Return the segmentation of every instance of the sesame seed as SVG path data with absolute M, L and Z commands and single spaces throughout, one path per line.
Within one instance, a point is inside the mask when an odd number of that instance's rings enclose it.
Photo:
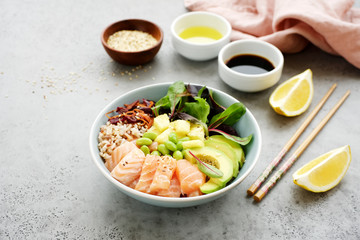
M 151 34 L 136 30 L 123 30 L 115 33 L 110 36 L 107 42 L 109 46 L 118 50 L 125 51 L 138 51 L 142 50 L 147 49 L 153 46 L 157 43 L 157 41 Z

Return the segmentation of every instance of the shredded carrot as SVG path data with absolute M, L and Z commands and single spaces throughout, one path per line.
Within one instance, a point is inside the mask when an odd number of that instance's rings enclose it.
M 105 114 L 108 119 L 113 118 L 109 116 L 109 114 L 114 112 L 116 110 L 113 110 Z
M 151 127 L 153 123 L 153 113 L 151 109 L 151 107 L 153 107 L 155 103 L 154 102 L 149 100 L 143 99 L 142 103 L 138 100 L 130 104 L 124 104 L 125 107 L 119 107 L 115 110 L 113 110 L 105 114 L 106 116 L 112 124 L 116 124 L 117 122 L 121 121 L 125 123 L 136 123 L 147 128 Z M 110 116 L 111 113 L 115 113 L 116 112 L 119 114 L 112 116 Z

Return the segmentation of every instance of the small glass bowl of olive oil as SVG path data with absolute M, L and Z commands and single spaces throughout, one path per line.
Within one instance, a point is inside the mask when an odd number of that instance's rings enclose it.
M 176 51 L 181 55 L 191 60 L 200 61 L 209 60 L 217 57 L 219 52 L 223 46 L 230 42 L 230 34 L 232 29 L 230 24 L 226 19 L 219 15 L 207 12 L 190 12 L 176 18 L 171 25 L 172 43 Z
M 185 40 L 188 41 L 201 44 L 212 43 L 222 38 L 223 36 L 220 32 L 215 29 L 211 27 L 203 26 L 193 26 L 188 28 L 187 28 L 179 34 L 179 38 L 180 37 Z

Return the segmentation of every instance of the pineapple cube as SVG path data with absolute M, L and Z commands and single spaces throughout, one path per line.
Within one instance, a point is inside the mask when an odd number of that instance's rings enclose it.
M 190 122 L 183 120 L 176 120 L 175 122 L 174 120 L 175 126 L 174 125 L 175 133 L 179 136 L 183 136 L 187 135 L 190 131 Z
M 157 134 L 155 135 L 160 135 L 161 132 L 160 132 L 154 125 L 150 127 L 147 131 L 147 132 L 151 132 Z
M 155 118 L 154 117 L 154 122 L 153 124 L 157 130 L 158 129 L 161 133 L 162 132 L 168 128 L 170 123 L 169 117 L 165 114 L 161 115 L 160 115 Z
M 190 141 L 186 141 L 182 143 L 182 145 L 184 149 L 195 148 L 199 148 L 204 147 L 204 141 L 198 140 L 188 140 Z
M 168 127 L 173 129 L 174 131 L 175 127 L 175 121 L 172 121 L 170 122 Z
M 172 128 L 168 128 L 160 134 L 155 138 L 155 141 L 159 143 L 160 144 L 165 143 L 165 141 L 167 141 L 169 137 L 169 135 L 173 130 Z
M 189 139 L 195 140 L 199 140 L 204 141 L 205 139 L 204 134 L 205 136 L 205 134 L 204 130 L 202 126 L 197 124 L 191 124 L 190 131 L 187 135 L 187 136 L 191 138 Z

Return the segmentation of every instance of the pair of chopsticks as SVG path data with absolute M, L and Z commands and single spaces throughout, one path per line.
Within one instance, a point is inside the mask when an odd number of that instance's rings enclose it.
M 291 148 L 296 141 L 313 119 L 325 103 L 336 88 L 336 84 L 333 84 L 329 90 L 310 114 L 305 120 L 295 133 L 289 140 L 283 148 L 264 171 L 258 178 L 251 186 L 247 191 L 248 195 L 250 196 L 254 195 L 254 200 L 259 203 L 262 199 L 276 183 L 287 171 L 299 157 L 329 120 L 339 108 L 349 95 L 351 90 L 348 90 L 344 95 L 316 127 L 304 141 L 287 160 L 281 167 L 265 185 L 258 191 L 257 191 L 267 178 L 275 167 L 279 164 L 285 155 Z

